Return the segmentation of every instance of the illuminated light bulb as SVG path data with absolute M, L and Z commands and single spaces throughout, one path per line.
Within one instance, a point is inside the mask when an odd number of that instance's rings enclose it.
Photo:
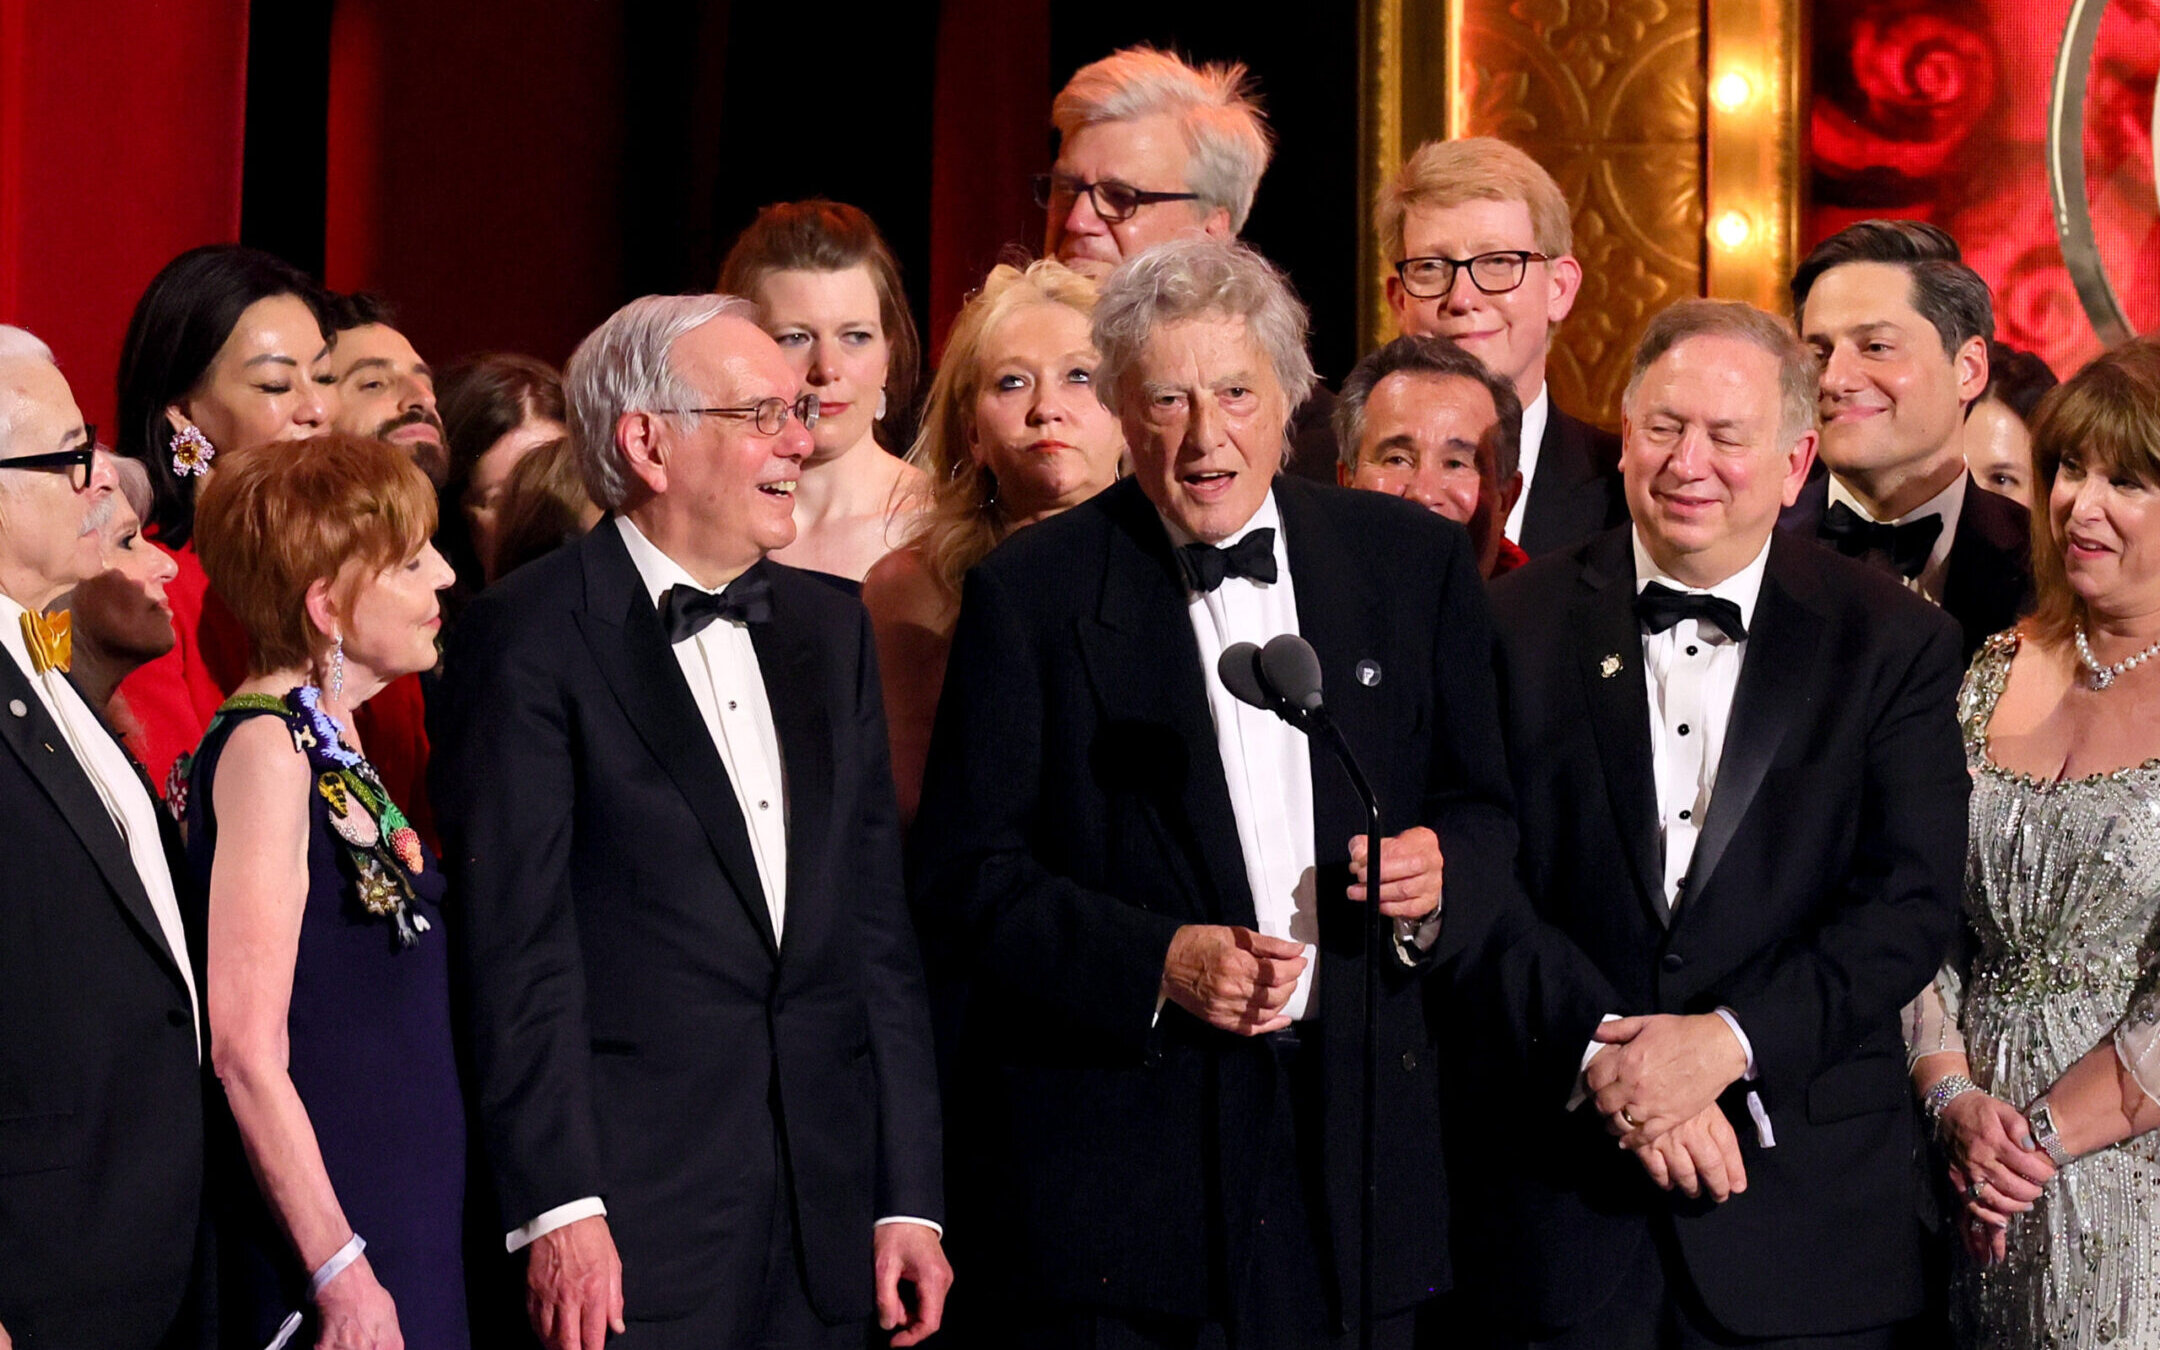
M 1712 225 L 1712 236 L 1718 244 L 1727 249 L 1736 249 L 1747 243 L 1752 234 L 1752 222 L 1746 214 L 1735 209 L 1721 214 Z
M 1755 91 L 1753 83 L 1746 75 L 1736 70 L 1730 70 L 1718 76 L 1712 81 L 1709 92 L 1711 100 L 1718 109 L 1728 113 L 1737 111 L 1744 106 L 1753 98 Z

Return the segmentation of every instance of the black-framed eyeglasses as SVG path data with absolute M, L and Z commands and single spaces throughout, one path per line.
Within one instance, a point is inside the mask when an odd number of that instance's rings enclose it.
M 653 413 L 679 415 L 709 415 L 751 420 L 761 435 L 774 436 L 782 432 L 791 418 L 800 421 L 806 430 L 814 428 L 819 420 L 819 401 L 815 393 L 805 393 L 792 402 L 778 397 L 772 397 L 750 404 L 728 407 L 653 409 Z
M 1047 210 L 1065 211 L 1083 192 L 1089 196 L 1095 213 L 1106 223 L 1121 223 L 1130 219 L 1143 207 L 1163 202 L 1199 200 L 1198 194 L 1147 191 L 1113 180 L 1091 183 L 1063 174 L 1053 172 L 1034 175 L 1032 181 L 1036 205 Z
M 1523 249 L 1487 252 L 1461 259 L 1438 256 L 1407 258 L 1395 264 L 1395 270 L 1406 292 L 1417 299 L 1443 298 L 1451 290 L 1459 271 L 1466 268 L 1474 286 L 1485 295 L 1510 293 L 1523 283 L 1528 263 L 1550 261 L 1548 255 Z
M 68 470 L 72 489 L 79 492 L 89 487 L 95 456 L 98 449 L 95 426 L 85 425 L 85 443 L 70 449 L 46 453 L 0 459 L 0 468 L 55 471 Z

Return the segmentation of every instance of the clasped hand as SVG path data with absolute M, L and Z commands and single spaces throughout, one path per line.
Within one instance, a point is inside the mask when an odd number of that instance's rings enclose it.
M 1715 1107 L 1717 1098 L 1746 1072 L 1746 1057 L 1736 1036 L 1720 1016 L 1707 1014 L 1690 1016 L 1656 1015 L 1617 1019 L 1598 1026 L 1593 1038 L 1605 1046 L 1590 1060 L 1584 1081 L 1609 1129 L 1627 1149 L 1638 1150 Z
M 2009 1217 L 2029 1210 L 2058 1169 L 2031 1140 L 2030 1123 L 2015 1106 L 1975 1089 L 1956 1096 L 1942 1109 L 1938 1125 L 1940 1138 L 1949 1162 L 1949 1178 L 1966 1203 L 1962 1236 L 1969 1255 L 1984 1265 L 2004 1258 Z

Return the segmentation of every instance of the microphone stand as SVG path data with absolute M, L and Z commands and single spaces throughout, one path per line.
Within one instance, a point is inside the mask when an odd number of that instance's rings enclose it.
M 1362 1113 L 1358 1317 L 1360 1350 L 1371 1350 L 1374 1340 L 1374 1258 L 1377 1245 L 1377 1091 L 1379 1075 L 1379 1043 L 1377 1033 L 1377 987 L 1393 938 L 1379 900 L 1381 821 L 1377 797 L 1340 729 L 1324 706 L 1320 663 L 1311 646 L 1295 634 L 1284 634 L 1270 640 L 1265 651 L 1250 643 L 1236 643 L 1225 649 L 1216 666 L 1225 688 L 1243 703 L 1271 711 L 1310 738 L 1317 734 L 1343 768 L 1366 811 L 1367 911 L 1364 934 L 1365 978 L 1362 997 Z
M 1377 1244 L 1377 1090 L 1379 1075 L 1379 1046 L 1377 1032 L 1377 986 L 1392 937 L 1387 916 L 1380 909 L 1379 893 L 1381 822 L 1377 798 L 1340 729 L 1323 706 L 1304 713 L 1309 728 L 1318 731 L 1346 773 L 1366 812 L 1367 872 L 1367 919 L 1364 930 L 1365 975 L 1362 998 L 1362 1108 L 1363 1122 L 1360 1165 L 1360 1223 L 1359 1350 L 1372 1350 L 1374 1339 L 1374 1260 Z

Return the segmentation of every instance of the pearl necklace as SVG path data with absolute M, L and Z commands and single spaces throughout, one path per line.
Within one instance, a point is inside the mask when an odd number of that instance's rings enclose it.
M 2095 690 L 2103 690 L 2109 687 L 2117 678 L 2150 658 L 2160 654 L 2160 640 L 2132 656 L 2112 665 L 2102 666 L 2091 652 L 2084 628 L 2080 625 L 2075 628 L 2075 643 L 2081 662 L 2089 673 L 2092 686 Z

